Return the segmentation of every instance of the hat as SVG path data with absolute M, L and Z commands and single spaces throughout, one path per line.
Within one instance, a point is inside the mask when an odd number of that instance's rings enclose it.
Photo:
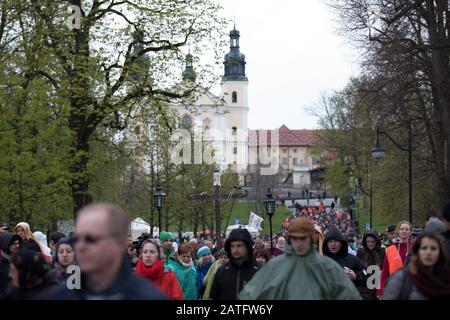
M 386 232 L 391 232 L 395 231 L 396 227 L 395 225 L 391 225 L 386 228 Z
M 290 223 L 288 227 L 288 231 L 287 236 L 301 237 L 314 234 L 315 230 L 313 221 L 310 219 L 304 217 L 300 217 L 300 218 L 293 219 Z
M 424 231 L 437 233 L 440 234 L 445 232 L 445 229 L 444 224 L 442 221 L 438 220 L 429 220 L 425 225 Z
M 161 232 L 160 237 L 160 241 L 163 242 L 168 239 L 172 239 L 172 234 L 169 232 Z
M 211 253 L 210 249 L 206 246 L 203 246 L 199 248 L 197 252 L 197 258 L 199 259 L 206 255 L 211 254 Z
M 415 237 L 417 237 L 424 231 L 420 228 L 413 228 L 412 233 L 411 235 Z

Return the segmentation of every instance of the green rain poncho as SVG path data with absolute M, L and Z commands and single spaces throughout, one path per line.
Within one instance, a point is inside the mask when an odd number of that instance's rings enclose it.
M 261 269 L 257 272 L 250 282 L 246 284 L 238 297 L 242 300 L 361 300 L 361 296 L 352 282 L 347 276 L 339 265 L 330 258 L 317 254 L 313 248 L 306 256 L 297 256 L 290 245 L 286 244 L 285 249 L 285 254 L 272 259 Z

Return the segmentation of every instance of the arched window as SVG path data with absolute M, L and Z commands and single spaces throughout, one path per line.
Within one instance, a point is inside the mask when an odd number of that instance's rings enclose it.
M 190 128 L 192 125 L 192 119 L 190 115 L 186 114 L 183 117 L 182 121 L 183 123 L 183 127 L 188 128 Z
M 232 93 L 232 103 L 237 103 L 237 93 L 238 92 L 234 91 Z
M 232 127 L 232 134 L 234 137 L 237 133 L 237 128 L 236 127 Z

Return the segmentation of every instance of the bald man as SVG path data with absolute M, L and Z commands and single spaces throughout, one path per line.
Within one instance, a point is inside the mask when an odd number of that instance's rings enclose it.
M 67 284 L 49 298 L 58 299 L 81 300 L 136 300 L 167 299 L 162 293 L 147 280 L 133 274 L 126 257 L 128 234 L 128 216 L 119 208 L 109 203 L 98 203 L 88 205 L 79 212 L 77 216 L 74 236 L 75 248 L 75 256 L 81 271 L 81 289 L 70 289 Z M 71 278 L 67 279 L 70 283 Z

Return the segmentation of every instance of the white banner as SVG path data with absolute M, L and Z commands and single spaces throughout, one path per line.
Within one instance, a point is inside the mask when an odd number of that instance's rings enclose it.
M 262 230 L 261 225 L 261 224 L 264 219 L 261 217 L 257 215 L 253 212 L 251 212 L 250 215 L 248 225 L 252 227 L 253 227 L 258 230 Z

